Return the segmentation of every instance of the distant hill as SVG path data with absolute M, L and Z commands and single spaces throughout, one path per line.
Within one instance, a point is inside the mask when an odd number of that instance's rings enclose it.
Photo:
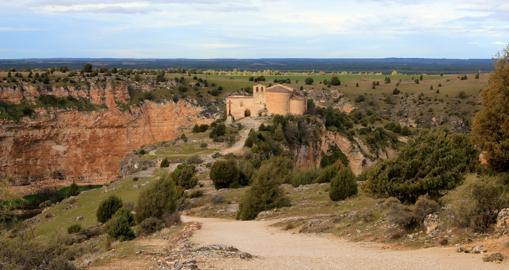
M 229 70 L 233 69 L 250 70 L 263 70 L 268 69 L 284 71 L 353 71 L 380 72 L 389 73 L 393 70 L 403 73 L 452 73 L 485 72 L 493 70 L 494 59 L 442 59 L 410 58 L 350 59 L 346 58 L 334 59 L 291 58 L 271 59 L 120 59 L 78 58 L 74 59 L 66 58 L 56 58 L 54 59 L 32 59 L 0 60 L 0 69 L 15 68 L 19 69 L 34 68 L 43 68 L 65 66 L 74 69 L 79 69 L 86 63 L 91 63 L 95 66 L 126 68 L 172 68 Z

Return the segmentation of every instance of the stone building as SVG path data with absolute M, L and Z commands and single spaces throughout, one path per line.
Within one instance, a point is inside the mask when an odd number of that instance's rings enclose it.
M 299 96 L 295 93 L 293 88 L 279 84 L 267 88 L 265 85 L 258 84 L 258 85 L 253 86 L 253 96 L 247 96 L 233 95 L 226 98 L 226 108 L 227 116 L 231 116 L 235 121 L 247 117 L 255 117 L 265 115 L 288 115 L 286 114 L 300 115 L 305 114 L 307 103 L 306 97 Z

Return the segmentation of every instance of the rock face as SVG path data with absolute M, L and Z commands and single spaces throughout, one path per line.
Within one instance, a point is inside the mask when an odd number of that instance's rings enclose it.
M 50 95 L 60 97 L 65 97 L 69 96 L 77 98 L 84 98 L 91 101 L 91 103 L 101 105 L 108 105 L 108 108 L 115 101 L 125 102 L 125 101 L 129 100 L 128 84 L 116 84 L 112 82 L 93 82 L 87 81 L 84 85 L 52 86 L 37 86 L 29 84 L 20 84 L 14 87 L 4 88 L 0 88 L 0 101 L 18 104 L 23 100 L 34 102 L 39 96 L 46 95 Z
M 2 123 L 0 127 L 0 176 L 12 178 L 18 184 L 30 184 L 43 180 L 57 179 L 82 183 L 102 183 L 112 181 L 119 173 L 119 163 L 127 153 L 144 145 L 173 139 L 181 134 L 182 130 L 190 127 L 200 120 L 201 109 L 183 101 L 162 103 L 147 102 L 138 107 L 132 108 L 132 112 L 122 112 L 116 109 L 114 101 L 119 99 L 113 91 L 106 91 L 104 101 L 110 109 L 90 112 L 65 111 L 55 112 L 40 112 L 38 117 L 30 120 L 26 119 L 19 123 L 9 122 Z
M 504 233 L 509 233 L 509 208 L 504 208 L 498 213 L 496 227 L 497 231 Z
M 354 138 L 354 140 L 350 140 L 345 136 L 339 133 L 335 132 L 326 131 L 323 136 L 321 148 L 322 152 L 326 153 L 332 143 L 333 144 L 337 145 L 340 150 L 345 154 L 349 161 L 350 168 L 355 175 L 358 175 L 381 159 L 388 159 L 396 156 L 396 151 L 388 148 L 380 151 L 379 153 L 374 153 L 358 138 Z
M 430 214 L 426 216 L 423 223 L 426 229 L 426 234 L 429 235 L 430 235 L 434 234 L 437 230 L 440 224 L 440 220 L 438 215 L 436 214 Z

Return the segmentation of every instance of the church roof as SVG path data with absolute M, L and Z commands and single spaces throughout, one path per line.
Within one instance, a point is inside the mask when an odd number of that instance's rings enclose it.
M 285 86 L 280 84 L 276 84 L 276 85 L 269 87 L 266 90 L 266 92 L 271 92 L 288 93 L 292 93 L 293 91 L 294 90 L 290 87 Z

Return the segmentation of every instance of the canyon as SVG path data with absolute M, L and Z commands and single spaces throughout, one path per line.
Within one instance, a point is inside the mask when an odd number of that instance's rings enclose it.
M 2 121 L 0 127 L 0 176 L 7 178 L 15 185 L 35 185 L 49 181 L 54 185 L 66 184 L 72 181 L 81 184 L 99 184 L 111 182 L 119 175 L 119 164 L 126 154 L 144 145 L 175 139 L 196 123 L 208 122 L 200 114 L 203 109 L 183 100 L 176 102 L 158 102 L 146 101 L 141 105 L 133 106 L 127 111 L 122 111 L 117 108 L 116 102 L 125 102 L 129 100 L 128 85 L 107 84 L 105 85 L 92 85 L 86 89 L 62 87 L 55 87 L 49 90 L 31 87 L 19 87 L 1 90 L 0 101 L 18 103 L 24 100 L 33 100 L 40 95 L 71 96 L 84 98 L 97 105 L 103 105 L 101 109 L 90 111 L 83 111 L 37 108 L 35 116 L 31 118 L 25 117 L 20 122 Z

